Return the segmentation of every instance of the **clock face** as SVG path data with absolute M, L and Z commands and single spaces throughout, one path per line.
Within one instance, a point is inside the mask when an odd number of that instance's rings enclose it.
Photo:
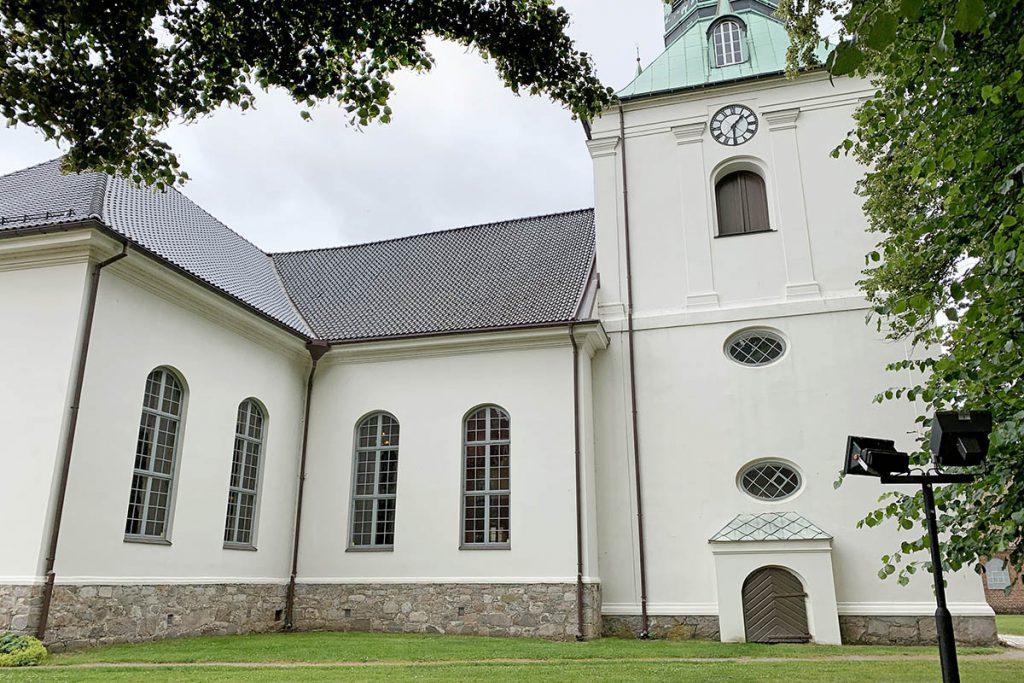
M 714 139 L 721 144 L 729 146 L 741 145 L 751 139 L 758 130 L 758 119 L 752 110 L 742 105 L 727 105 L 715 113 L 711 120 L 711 132 Z

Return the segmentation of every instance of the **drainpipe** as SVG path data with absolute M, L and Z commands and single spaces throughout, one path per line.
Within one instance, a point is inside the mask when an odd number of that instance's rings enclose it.
M 573 416 L 574 426 L 576 533 L 577 570 L 576 589 L 577 619 L 578 633 L 576 638 L 579 642 L 585 640 L 584 620 L 584 584 L 583 580 L 584 562 L 582 532 L 581 455 L 580 414 L 579 408 L 580 400 L 579 377 L 579 350 L 574 334 L 575 325 L 570 323 L 569 330 L 570 341 L 572 345 L 573 375 Z
M 315 374 L 318 362 L 331 346 L 325 342 L 310 341 L 306 345 L 312 361 L 307 381 L 304 411 L 303 431 L 300 452 L 300 470 L 297 497 L 290 576 L 286 596 L 285 622 L 284 630 L 289 631 L 294 630 L 294 606 L 298 561 L 300 533 L 306 468 L 311 402 Z
M 91 337 L 97 299 L 99 282 L 102 269 L 127 256 L 129 246 L 128 241 L 123 241 L 121 253 L 93 265 L 88 284 L 86 307 L 81 336 L 68 422 L 65 431 L 61 470 L 56 501 L 52 515 L 48 548 L 45 567 L 45 582 L 43 590 L 39 619 L 35 636 L 41 641 L 45 637 L 55 580 L 55 562 L 70 470 L 71 461 L 85 376 L 86 363 Z
M 638 558 L 641 598 L 641 629 L 638 635 L 639 639 L 647 639 L 649 635 L 649 622 L 647 608 L 647 592 L 643 512 L 638 424 L 634 337 L 634 321 L 631 264 L 631 251 L 626 154 L 626 142 L 623 106 L 620 102 L 619 106 L 622 165 L 625 252 L 626 260 L 627 318 L 627 328 L 632 435 L 634 459 L 636 498 L 637 504 Z

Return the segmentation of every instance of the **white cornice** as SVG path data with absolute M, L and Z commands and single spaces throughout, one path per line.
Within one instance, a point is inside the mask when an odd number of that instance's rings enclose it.
M 822 553 L 831 553 L 832 547 L 832 539 L 794 539 L 783 541 L 709 541 L 713 555 L 783 554 Z
M 670 603 L 650 602 L 647 609 L 648 614 L 656 616 L 718 616 L 718 603 Z M 601 615 L 616 616 L 640 616 L 642 610 L 640 603 L 603 603 L 601 607 Z
M 607 348 L 609 339 L 602 325 L 599 321 L 576 324 L 573 329 L 573 336 L 579 348 L 592 358 L 597 351 Z
M 114 275 L 147 292 L 179 306 L 263 346 L 298 360 L 308 360 L 308 353 L 303 340 L 275 326 L 227 299 L 172 271 L 153 259 L 137 253 L 129 252 L 129 257 L 115 263 L 105 272 Z
M 671 131 L 675 137 L 678 145 L 682 145 L 700 142 L 707 125 L 703 116 L 700 120 L 694 121 L 671 127 Z
M 535 349 L 564 346 L 570 347 L 568 331 L 569 323 L 529 329 L 501 329 L 478 332 L 458 333 L 401 339 L 358 342 L 333 345 L 320 362 L 325 365 L 344 363 L 361 363 L 495 351 Z
M 45 267 L 76 263 L 83 263 L 93 260 L 103 260 L 121 252 L 121 246 L 117 241 L 93 229 L 76 228 L 71 230 L 18 237 L 11 237 L 0 240 L 0 271 Z
M 485 576 L 481 577 L 336 577 L 298 577 L 296 583 L 307 585 L 362 585 L 385 584 L 391 585 L 402 584 L 555 584 L 575 584 L 577 576 L 557 577 L 542 576 L 516 577 Z M 589 584 L 599 584 L 601 579 L 594 577 L 584 577 L 583 582 Z
M 619 137 L 615 137 L 597 138 L 587 141 L 587 146 L 593 159 L 614 155 L 616 152 L 619 142 Z
M 799 116 L 801 111 L 800 107 L 790 107 L 788 108 L 760 112 L 767 122 L 770 131 L 776 131 L 796 128 L 796 121 Z

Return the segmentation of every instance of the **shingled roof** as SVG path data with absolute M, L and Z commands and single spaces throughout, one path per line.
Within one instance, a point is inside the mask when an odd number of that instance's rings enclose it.
M 0 236 L 93 219 L 144 250 L 306 338 L 339 341 L 535 325 L 574 321 L 589 280 L 594 259 L 594 226 L 592 209 L 521 219 L 347 247 L 267 255 L 176 190 L 157 191 L 100 173 L 62 174 L 59 159 L 0 177 Z
M 276 254 L 272 257 L 297 308 L 319 337 L 332 340 L 347 340 L 565 322 L 574 320 L 594 261 L 594 226 L 592 209 L 514 220 L 348 247 Z

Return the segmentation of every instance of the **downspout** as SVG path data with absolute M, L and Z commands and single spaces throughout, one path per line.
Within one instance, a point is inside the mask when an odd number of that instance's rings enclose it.
M 39 619 L 35 636 L 40 640 L 44 639 L 47 628 L 55 581 L 55 562 L 60 530 L 67 490 L 72 455 L 84 382 L 87 357 L 89 349 L 97 299 L 99 282 L 102 269 L 128 256 L 129 242 L 123 241 L 121 253 L 95 264 L 92 268 L 88 286 L 85 316 L 83 322 L 71 403 L 69 410 L 69 417 L 64 436 L 61 471 L 51 525 L 45 568 L 45 582 L 43 590 Z
M 631 264 L 631 247 L 629 213 L 626 152 L 626 141 L 623 104 L 619 103 L 622 177 L 622 194 L 623 198 L 627 301 L 627 328 L 632 435 L 634 459 L 636 497 L 637 505 L 638 557 L 641 598 L 641 629 L 638 635 L 639 639 L 647 639 L 649 635 L 649 623 L 647 607 L 647 592 L 641 473 L 641 465 L 639 444 L 634 339 L 634 321 Z
M 579 642 L 585 640 L 584 620 L 584 584 L 583 580 L 584 566 L 582 515 L 581 468 L 580 403 L 579 374 L 579 350 L 574 334 L 575 324 L 570 324 L 569 329 L 570 340 L 572 345 L 573 375 L 573 411 L 574 433 L 575 465 L 576 542 L 577 562 L 576 593 L 577 615 L 578 632 L 576 638 Z
M 300 533 L 304 491 L 304 484 L 306 477 L 307 452 L 312 393 L 314 384 L 314 378 L 318 362 L 329 349 L 329 343 L 312 341 L 306 344 L 312 362 L 307 381 L 304 411 L 303 430 L 300 451 L 300 467 L 293 538 L 290 576 L 286 596 L 285 621 L 284 630 L 289 631 L 294 630 L 294 605 L 298 562 Z

